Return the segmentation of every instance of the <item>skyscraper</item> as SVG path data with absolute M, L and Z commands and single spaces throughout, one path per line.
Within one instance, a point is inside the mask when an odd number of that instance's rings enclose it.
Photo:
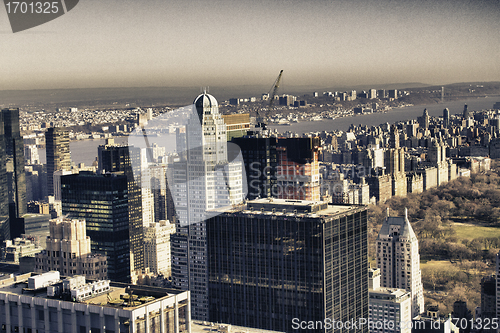
M 148 267 L 151 273 L 164 275 L 166 278 L 171 276 L 171 247 L 170 239 L 171 235 L 175 233 L 175 225 L 169 221 L 161 220 L 163 221 L 150 223 L 144 228 L 144 242 L 145 262 L 145 266 Z
M 423 114 L 420 118 L 419 116 L 418 119 L 420 127 L 426 130 L 429 129 L 430 119 L 429 113 L 428 113 L 427 109 L 424 109 Z
M 195 99 L 186 127 L 185 136 L 178 131 L 177 140 L 177 150 L 182 160 L 173 164 L 173 181 L 169 181 L 169 185 L 172 191 L 177 216 L 176 227 L 176 234 L 171 236 L 172 244 L 172 280 L 175 287 L 191 291 L 192 306 L 192 315 L 195 320 L 208 320 L 208 293 L 207 270 L 206 235 L 206 225 L 205 220 L 214 215 L 210 212 L 221 207 L 225 207 L 242 202 L 244 197 L 243 184 L 243 166 L 241 161 L 233 161 L 240 149 L 234 144 L 228 149 L 226 126 L 219 112 L 217 100 L 211 95 L 203 93 Z
M 396 149 L 400 148 L 400 140 L 399 131 L 397 127 L 393 124 L 390 128 L 390 137 L 389 144 L 390 148 L 392 148 Z
M 480 316 L 484 322 L 486 318 L 491 319 L 496 317 L 496 285 L 497 279 L 495 275 L 486 276 L 481 279 L 481 293 Z
M 10 232 L 9 205 L 9 195 L 7 177 L 7 159 L 5 143 L 5 133 L 3 117 L 4 117 L 3 111 L 0 115 L 0 240 L 3 244 L 3 241 L 11 239 Z
M 6 163 L 7 173 L 7 179 L 9 199 L 10 233 L 11 238 L 19 237 L 24 231 L 24 221 L 22 217 L 27 212 L 26 193 L 26 179 L 24 167 L 24 144 L 22 136 L 20 135 L 19 118 L 19 108 L 2 109 L 4 124 L 5 146 L 7 159 Z
M 464 120 L 468 120 L 466 119 L 470 118 L 470 113 L 468 109 L 468 105 L 466 104 L 464 104 L 463 115 L 462 115 Z
M 380 270 L 381 274 L 381 286 L 387 288 L 394 288 L 405 289 L 411 292 L 412 304 L 412 318 L 418 315 L 424 311 L 424 306 L 423 289 L 421 279 L 420 260 L 418 244 L 417 238 L 410 224 L 405 209 L 405 216 L 399 217 L 389 217 L 389 209 L 386 218 L 377 237 L 377 266 Z
M 248 194 L 247 198 L 251 200 L 258 198 L 271 197 L 276 190 L 277 182 L 276 178 L 277 168 L 277 138 L 273 137 L 240 137 L 238 138 L 233 138 L 231 142 L 237 144 L 240 148 L 242 152 L 246 171 L 248 188 Z
M 46 146 L 47 176 L 47 191 L 49 196 L 54 196 L 54 172 L 58 170 L 70 170 L 71 165 L 71 161 L 69 139 L 69 132 L 62 128 L 50 128 L 45 132 Z
M 133 271 L 144 269 L 144 260 L 143 235 L 141 190 L 140 167 L 140 149 L 132 146 L 122 145 L 106 144 L 98 147 L 98 168 L 99 172 L 123 172 L 127 179 L 128 215 L 130 243 L 130 269 Z
M 130 282 L 131 271 L 130 267 L 128 193 L 128 184 L 127 177 L 122 173 L 112 173 L 97 175 L 91 172 L 81 172 L 77 174 L 61 176 L 62 190 L 62 212 L 76 219 L 84 219 L 86 223 L 86 232 L 91 240 L 91 249 L 93 253 L 106 255 L 108 264 L 108 279 L 119 282 Z
M 443 125 L 445 128 L 449 128 L 450 124 L 450 112 L 448 108 L 445 108 L 443 111 Z
M 329 205 L 325 202 L 318 202 L 267 198 L 254 200 L 207 220 L 209 321 L 287 332 L 302 331 L 295 326 L 305 322 L 324 323 L 335 320 L 344 323 L 368 317 L 367 211 L 365 206 Z M 316 326 L 311 332 L 336 332 L 341 330 L 325 326 Z M 351 331 L 368 332 L 367 326 L 363 326 Z

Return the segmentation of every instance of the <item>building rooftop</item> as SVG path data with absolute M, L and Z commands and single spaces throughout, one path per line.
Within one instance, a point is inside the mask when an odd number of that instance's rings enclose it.
M 208 322 L 203 322 L 193 321 L 191 324 L 191 332 L 194 333 L 224 332 L 239 333 L 283 333 L 278 331 L 272 331 L 254 328 L 238 326 L 225 324 L 214 323 Z
M 403 289 L 391 288 L 379 288 L 375 290 L 369 290 L 369 295 L 370 299 L 392 300 L 403 300 L 410 297 L 411 296 L 410 292 Z
M 248 201 L 246 205 L 240 206 L 230 212 L 241 211 L 248 214 L 261 214 L 281 216 L 284 215 L 288 216 L 311 217 L 328 217 L 352 211 L 358 209 L 366 209 L 366 207 L 362 205 L 332 205 L 325 201 L 288 200 L 288 199 L 262 198 Z
M 178 290 L 161 288 L 146 286 L 130 285 L 117 282 L 110 282 L 109 280 L 92 282 L 86 281 L 83 276 L 74 276 L 73 279 L 81 277 L 84 283 L 71 288 L 71 293 L 63 293 L 63 284 L 67 286 L 68 279 L 62 277 L 56 282 L 52 281 L 44 284 L 36 288 L 28 288 L 28 279 L 37 276 L 41 276 L 34 273 L 29 273 L 21 275 L 8 276 L 4 279 L 0 280 L 0 293 L 29 296 L 37 298 L 62 300 L 70 302 L 97 305 L 107 307 L 119 308 L 131 310 L 139 307 L 146 303 L 160 299 L 176 295 L 182 292 Z M 93 286 L 98 284 L 102 287 L 101 291 L 96 290 Z M 76 289 L 80 290 L 79 295 L 72 292 Z M 84 297 L 79 301 L 74 299 L 81 296 Z M 85 296 L 87 292 L 89 296 Z
M 399 236 L 400 239 L 407 239 L 412 240 L 417 238 L 412 228 L 407 215 L 407 211 L 405 208 L 405 215 L 398 217 L 393 217 L 389 216 L 389 211 L 387 212 L 387 216 L 380 230 L 379 234 L 377 238 L 379 240 L 389 236 Z

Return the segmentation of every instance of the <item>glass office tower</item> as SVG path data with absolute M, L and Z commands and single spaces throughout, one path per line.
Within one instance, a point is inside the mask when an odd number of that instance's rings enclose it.
M 47 186 L 48 196 L 54 196 L 54 172 L 58 170 L 70 170 L 71 166 L 71 162 L 69 132 L 62 128 L 48 128 L 45 134 L 46 144 L 47 177 Z
M 129 224 L 130 246 L 130 262 L 132 271 L 138 270 L 142 271 L 144 267 L 143 225 L 142 216 L 142 205 L 141 182 L 140 177 L 135 178 L 133 174 L 140 175 L 140 149 L 132 146 L 124 145 L 106 144 L 98 147 L 98 168 L 99 172 L 123 172 L 127 178 L 128 190 L 128 206 Z
M 106 255 L 108 259 L 108 278 L 113 281 L 122 282 L 130 282 L 129 224 L 127 178 L 123 173 L 111 173 L 97 175 L 91 172 L 81 172 L 77 174 L 61 176 L 62 192 L 62 208 L 63 214 L 67 214 L 71 217 L 77 219 L 86 219 L 86 231 L 91 240 L 91 249 L 93 253 Z
M 243 206 L 207 220 L 208 275 L 209 295 L 209 321 L 287 332 L 297 332 L 296 322 L 323 322 L 310 332 L 368 332 L 367 326 L 360 326 L 356 329 L 339 330 L 326 324 L 336 321 L 344 322 L 358 321 L 368 316 L 367 210 L 365 206 L 331 205 L 321 202 L 275 199 L 256 199 Z
M 7 160 L 5 144 L 5 133 L 4 128 L 3 113 L 0 113 L 0 244 L 5 240 L 11 239 L 10 235 L 9 202 L 8 190 L 7 175 L 7 166 L 6 168 Z
M 24 233 L 24 220 L 22 217 L 27 213 L 26 192 L 26 184 L 24 152 L 24 142 L 20 133 L 19 120 L 19 108 L 2 109 L 4 124 L 4 133 L 6 160 L 7 181 L 9 200 L 10 232 L 10 236 L 12 239 L 19 236 Z

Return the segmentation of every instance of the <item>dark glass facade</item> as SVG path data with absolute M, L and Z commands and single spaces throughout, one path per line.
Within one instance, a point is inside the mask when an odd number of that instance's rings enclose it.
M 7 179 L 9 199 L 10 233 L 10 237 L 13 239 L 24 233 L 24 221 L 22 217 L 27 213 L 26 192 L 26 183 L 24 149 L 24 142 L 20 133 L 19 122 L 19 108 L 2 109 L 4 123 L 5 145 L 7 161 L 6 160 L 7 174 Z
M 3 113 L 0 113 L 0 241 L 3 245 L 3 241 L 6 240 L 11 239 L 10 236 L 9 201 L 8 191 L 7 174 L 7 166 L 6 168 L 7 160 L 5 142 L 5 135 L 4 128 Z
M 45 132 L 46 146 L 47 176 L 47 188 L 48 196 L 54 196 L 54 184 L 53 182 L 54 172 L 58 170 L 70 170 L 71 164 L 69 132 L 62 128 L 50 128 Z
M 110 172 L 123 172 L 127 178 L 128 190 L 128 204 L 130 245 L 131 267 L 132 270 L 140 270 L 144 269 L 144 255 L 142 213 L 141 179 L 138 177 L 134 178 L 134 175 L 140 175 L 140 148 L 132 147 L 121 145 L 103 145 L 98 147 L 98 167 L 99 171 Z
M 91 249 L 93 253 L 106 255 L 108 259 L 108 278 L 113 281 L 124 282 L 130 282 L 129 223 L 127 177 L 121 173 L 110 173 L 103 175 L 97 175 L 90 172 L 80 172 L 80 174 L 61 176 L 62 192 L 62 208 L 63 214 L 69 214 L 71 218 L 85 219 L 87 236 L 91 237 Z
M 240 138 L 233 138 L 232 142 L 236 144 L 240 147 L 244 161 L 247 179 L 248 192 L 247 199 L 252 200 L 260 197 L 263 198 L 273 196 L 273 190 L 276 186 L 277 182 L 276 176 L 277 168 L 277 153 L 276 149 L 277 143 L 277 139 L 272 137 L 267 138 L 249 137 L 242 137 Z
M 269 209 L 225 213 L 207 221 L 208 274 L 209 278 L 209 321 L 220 322 L 271 330 L 294 332 L 293 320 L 327 323 L 326 319 L 345 322 L 368 317 L 367 211 L 365 207 L 344 208 L 337 213 L 316 215 L 300 213 L 285 212 L 274 207 Z M 327 329 L 325 325 L 310 332 L 368 332 L 366 327 L 350 330 Z

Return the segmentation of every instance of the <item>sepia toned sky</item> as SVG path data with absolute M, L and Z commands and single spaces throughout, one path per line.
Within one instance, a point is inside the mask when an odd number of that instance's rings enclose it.
M 4 6 L 0 11 L 0 90 L 15 89 L 170 86 L 211 86 L 258 84 L 271 85 L 280 70 L 284 70 L 284 84 L 329 87 L 369 84 L 419 82 L 430 84 L 477 81 L 500 81 L 500 0 L 424 0 L 412 1 L 390 0 L 357 0 L 345 1 L 323 0 L 107 0 L 80 0 L 79 4 L 68 13 L 48 23 L 22 32 L 12 33 Z

